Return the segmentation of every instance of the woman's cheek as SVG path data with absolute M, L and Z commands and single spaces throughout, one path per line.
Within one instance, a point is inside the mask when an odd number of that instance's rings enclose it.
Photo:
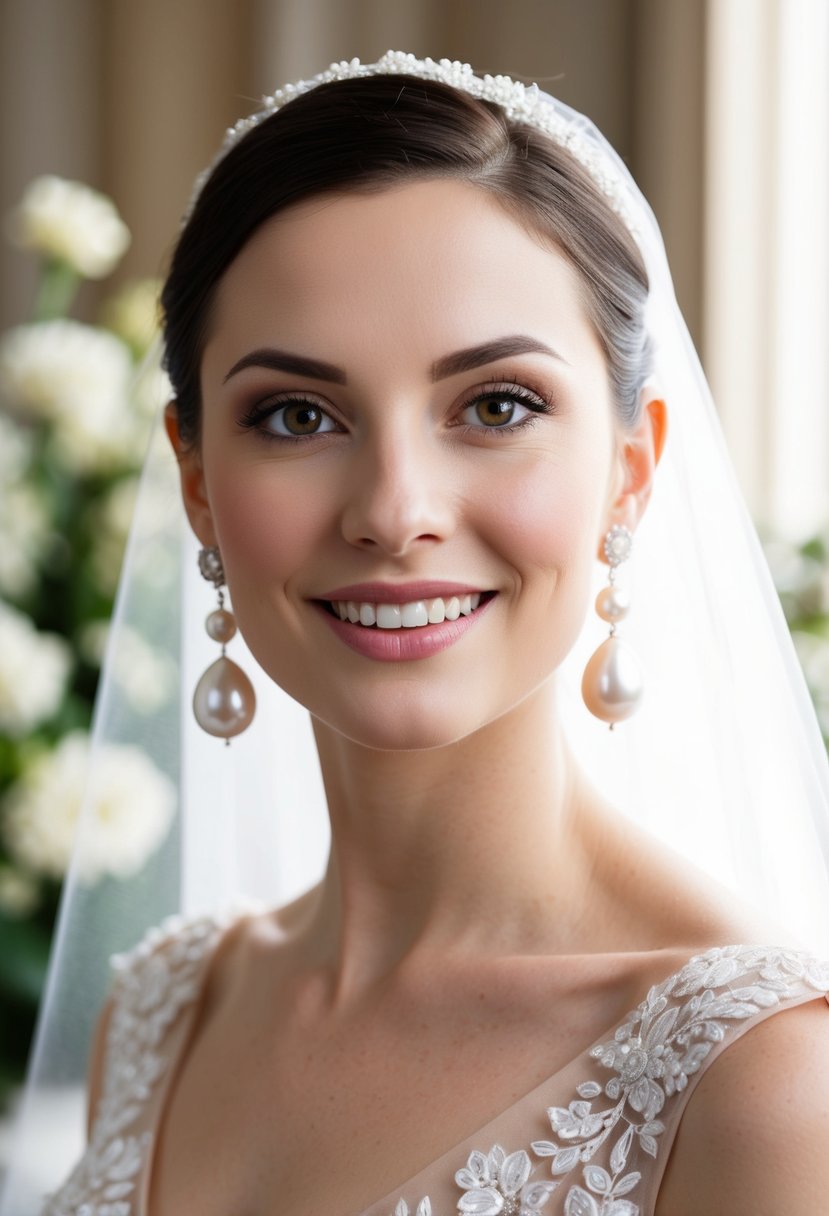
M 229 585 L 253 578 L 259 583 L 282 583 L 306 562 L 323 535 L 328 512 L 323 493 L 309 494 L 298 478 L 276 474 L 273 466 L 244 471 L 242 485 L 235 478 L 223 481 L 215 487 L 211 502 L 219 545 L 226 558 Z
M 490 498 L 493 508 L 490 517 L 492 529 L 497 533 L 502 551 L 511 556 L 517 569 L 558 571 L 559 576 L 576 567 L 590 567 L 597 543 L 601 502 L 597 487 L 597 478 L 592 470 L 576 475 L 573 471 L 574 465 L 561 465 L 548 459 L 534 463 L 518 476 L 500 484 Z

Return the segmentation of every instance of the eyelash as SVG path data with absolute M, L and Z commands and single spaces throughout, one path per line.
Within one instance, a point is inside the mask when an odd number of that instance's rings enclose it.
M 533 411 L 519 422 L 490 427 L 459 423 L 460 428 L 469 433 L 497 436 L 514 433 L 537 424 L 539 415 L 549 415 L 555 413 L 555 402 L 545 393 L 538 392 L 513 382 L 494 382 L 484 386 L 461 404 L 458 412 L 462 414 L 482 401 L 492 398 L 508 400 Z M 246 429 L 254 430 L 263 440 L 284 443 L 304 443 L 316 438 L 319 432 L 302 435 L 283 435 L 268 430 L 261 424 L 282 410 L 294 405 L 306 404 L 319 410 L 330 419 L 331 415 L 312 397 L 298 391 L 286 397 L 257 404 L 240 419 L 239 425 Z M 321 433 L 328 434 L 335 432 L 327 431 Z

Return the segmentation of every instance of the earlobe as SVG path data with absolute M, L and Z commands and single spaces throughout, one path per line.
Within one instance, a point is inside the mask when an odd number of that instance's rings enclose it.
M 647 506 L 653 486 L 655 471 L 663 452 L 667 431 L 667 410 L 664 400 L 644 389 L 644 400 L 639 422 L 634 428 L 623 435 L 619 447 L 619 457 L 622 485 L 609 505 L 606 529 L 615 524 L 623 525 L 634 532 Z M 604 561 L 601 539 L 599 545 L 599 557 Z
M 164 420 L 165 430 L 175 454 L 179 468 L 181 492 L 184 505 L 191 527 L 202 545 L 216 545 L 216 540 L 206 488 L 200 448 L 197 443 L 187 444 L 181 439 L 176 402 L 172 401 L 166 406 Z

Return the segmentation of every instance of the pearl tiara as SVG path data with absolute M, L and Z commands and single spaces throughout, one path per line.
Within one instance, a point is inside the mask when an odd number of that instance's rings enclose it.
M 632 196 L 625 172 L 588 120 L 572 111 L 559 109 L 550 97 L 535 84 L 525 85 L 504 75 L 477 77 L 469 64 L 447 60 L 419 59 L 409 53 L 389 51 L 374 64 L 364 64 L 357 58 L 336 63 L 312 78 L 287 85 L 262 99 L 262 108 L 229 128 L 218 156 L 208 169 L 197 178 L 188 216 L 205 182 L 215 167 L 244 136 L 291 101 L 323 84 L 337 81 L 383 75 L 405 75 L 445 83 L 475 98 L 497 103 L 509 118 L 529 124 L 549 135 L 556 143 L 567 150 L 588 172 L 596 185 L 635 237 L 638 232 Z

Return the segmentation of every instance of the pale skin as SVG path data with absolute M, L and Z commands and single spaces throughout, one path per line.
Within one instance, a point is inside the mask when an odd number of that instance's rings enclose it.
M 190 522 L 202 543 L 220 545 L 237 620 L 261 665 L 312 713 L 331 814 L 333 849 L 322 886 L 271 920 L 243 923 L 225 941 L 211 972 L 204 1008 L 166 1113 L 153 1178 L 150 1212 L 311 1216 L 360 1213 L 576 1056 L 694 951 L 718 943 L 769 938 L 669 855 L 622 823 L 579 771 L 566 745 L 557 713 L 555 674 L 590 609 L 589 578 L 604 533 L 613 522 L 635 529 L 648 502 L 667 427 L 665 404 L 646 392 L 639 424 L 624 430 L 615 419 L 605 360 L 573 266 L 472 185 L 446 180 L 304 203 L 266 223 L 249 241 L 220 283 L 202 363 L 202 430 L 197 446 L 180 442 L 174 404 L 166 417 Z M 656 1206 L 658 1216 L 818 1212 L 829 1183 L 824 1148 L 829 1129 L 829 1019 L 812 1002 L 755 1027 L 712 1067 L 690 1102 Z M 347 582 L 458 579 L 497 594 L 481 620 L 453 646 L 423 661 L 384 664 L 353 652 L 331 631 L 316 600 Z M 262 436 L 296 418 L 276 411 L 253 427 L 241 422 L 264 402 L 276 410 L 298 392 L 326 421 L 295 444 Z M 444 356 L 519 334 L 551 349 L 514 353 L 435 379 Z M 299 354 L 340 368 L 347 383 L 256 365 L 230 372 L 248 355 L 268 349 Z M 504 434 L 487 434 L 472 399 L 501 397 L 517 385 L 548 413 L 518 403 Z M 790 1140 L 783 1170 L 768 1110 L 805 1100 L 815 1117 Z M 709 1147 L 736 1107 L 747 1133 L 726 1152 Z

